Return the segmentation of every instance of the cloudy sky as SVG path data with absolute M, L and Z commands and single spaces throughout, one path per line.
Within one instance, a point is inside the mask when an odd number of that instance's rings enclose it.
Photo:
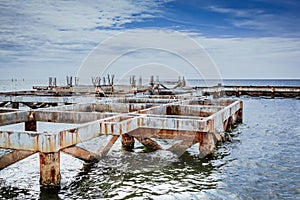
M 81 67 L 94 49 L 109 38 L 125 31 L 136 29 L 169 30 L 177 31 L 184 34 L 199 44 L 207 52 L 218 69 L 222 78 L 300 78 L 300 4 L 298 0 L 230 0 L 226 1 L 220 0 L 103 0 L 96 1 L 92 0 L 45 1 L 35 0 L 22 1 L 11 0 L 0 0 L 0 79 L 22 78 L 29 79 L 48 79 L 49 75 L 64 79 L 66 75 L 77 75 Z M 147 67 L 152 60 L 148 61 L 141 64 Z M 145 51 L 143 55 L 148 56 L 152 51 Z

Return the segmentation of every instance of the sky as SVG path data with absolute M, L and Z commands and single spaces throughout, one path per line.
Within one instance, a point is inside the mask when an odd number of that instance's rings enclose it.
M 117 37 L 120 33 L 133 30 L 156 30 L 175 31 L 188 37 L 200 45 L 211 59 L 218 71 L 222 79 L 267 78 L 272 79 L 300 78 L 300 2 L 296 0 L 226 0 L 101 0 L 97 1 L 91 0 L 82 1 L 78 0 L 60 1 L 54 0 L 50 1 L 30 0 L 26 1 L 8 0 L 0 0 L 0 79 L 22 78 L 29 79 L 47 79 L 51 76 L 64 80 L 67 75 L 77 76 L 92 52 L 112 37 Z M 138 53 L 141 57 L 157 58 L 157 51 L 145 51 L 136 52 L 132 58 L 136 58 Z M 151 68 L 151 60 L 147 59 L 144 63 L 139 63 L 140 66 Z M 187 78 L 197 78 L 194 73 L 186 74 Z M 158 58 L 153 60 L 159 68 L 166 64 L 157 63 Z M 168 74 L 162 70 L 149 70 L 153 72 Z M 178 73 L 184 73 L 186 68 L 182 66 Z M 115 71 L 119 70 L 120 65 L 116 65 Z M 130 45 L 123 48 L 129 48 L 134 46 Z M 130 62 L 124 58 L 123 62 Z M 159 55 L 166 56 L 165 52 Z M 170 61 L 169 65 L 175 64 Z M 183 50 L 187 47 L 183 45 Z M 163 43 L 168 41 L 159 41 Z

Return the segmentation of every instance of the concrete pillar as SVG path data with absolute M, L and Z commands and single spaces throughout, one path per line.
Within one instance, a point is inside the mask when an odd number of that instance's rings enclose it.
M 25 131 L 37 131 L 37 125 L 36 121 L 26 121 L 25 124 Z
M 225 132 L 229 132 L 232 131 L 233 122 L 233 118 L 231 117 L 230 116 L 227 120 L 226 119 L 224 123 L 223 121 L 223 127 Z
M 122 138 L 121 142 L 122 144 L 122 148 L 127 151 L 132 151 L 134 147 L 134 137 L 131 136 L 127 134 L 122 134 Z
M 19 103 L 17 102 L 11 102 L 11 107 L 14 109 L 19 109 Z
M 199 154 L 200 158 L 203 158 L 210 154 L 212 154 L 214 151 L 215 145 L 217 140 L 214 134 L 215 133 L 204 133 L 206 134 L 199 136 L 201 137 L 199 147 Z
M 37 131 L 37 123 L 35 119 L 35 114 L 32 112 L 31 112 L 28 117 L 28 121 L 25 122 L 25 131 Z
M 61 178 L 60 171 L 60 152 L 48 153 L 44 153 L 40 152 L 40 183 L 42 186 L 59 187 Z
M 238 111 L 234 113 L 235 123 L 242 123 L 243 119 L 242 121 L 243 116 L 242 118 L 243 113 L 242 115 L 242 109 L 239 109 Z

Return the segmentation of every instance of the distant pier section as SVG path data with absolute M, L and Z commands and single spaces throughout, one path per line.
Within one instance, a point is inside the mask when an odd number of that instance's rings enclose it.
M 300 97 L 300 86 L 215 86 L 213 87 L 194 87 L 195 90 L 202 91 L 203 95 L 208 95 L 229 96 L 234 96 L 238 97 L 242 96 L 263 97 L 272 97 L 295 98 Z

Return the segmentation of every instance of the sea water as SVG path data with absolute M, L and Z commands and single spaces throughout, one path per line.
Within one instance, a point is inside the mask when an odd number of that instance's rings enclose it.
M 0 198 L 27 199 L 300 199 L 300 101 L 296 98 L 287 99 L 283 98 L 244 97 L 239 98 L 244 101 L 243 122 L 230 133 L 233 140 L 218 145 L 214 154 L 204 159 L 199 159 L 197 155 L 198 149 L 196 144 L 179 157 L 171 152 L 163 150 L 152 152 L 145 152 L 138 145 L 134 152 L 121 151 L 121 145 L 119 139 L 106 157 L 95 164 L 90 165 L 63 153 L 61 155 L 61 190 L 53 191 L 41 190 L 39 182 L 39 163 L 38 154 L 33 155 L 0 171 Z M 228 80 L 223 84 L 242 85 L 289 85 L 300 86 L 300 80 Z M 19 88 L 16 84 L 22 85 L 23 89 L 29 89 L 37 82 L 25 80 L 23 84 L 9 81 L 2 81 L 0 85 L 0 92 Z M 61 129 L 59 125 L 50 125 L 39 123 L 38 129 Z M 100 139 L 95 139 L 82 145 L 88 148 L 98 145 Z M 16 129 L 22 129 L 22 125 L 17 125 Z M 160 144 L 167 145 L 163 139 Z

